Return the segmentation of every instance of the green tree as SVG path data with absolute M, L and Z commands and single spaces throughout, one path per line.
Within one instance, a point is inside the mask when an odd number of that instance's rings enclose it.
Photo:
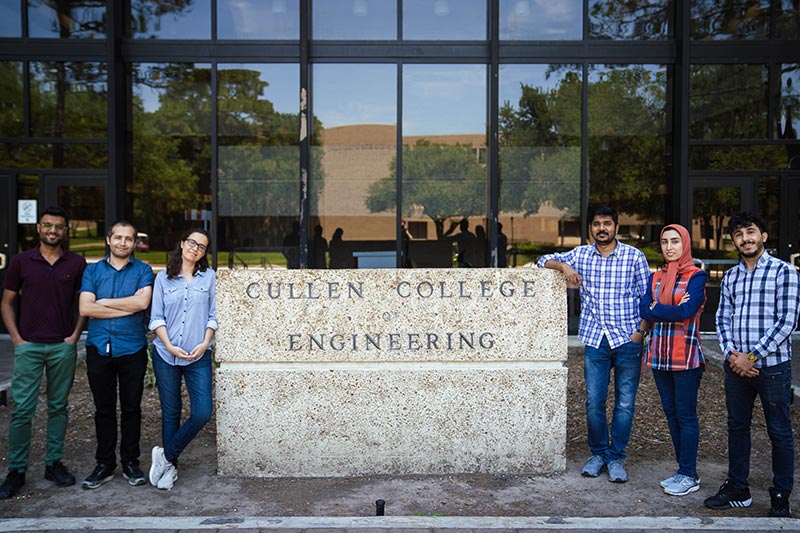
M 463 144 L 448 145 L 433 143 L 427 139 L 420 139 L 412 146 L 405 145 L 402 152 L 403 170 L 403 203 L 406 210 L 418 209 L 434 221 L 437 239 L 443 238 L 446 219 L 453 217 L 464 218 L 486 212 L 485 198 L 486 176 L 485 166 L 479 162 L 476 147 Z M 396 162 L 394 157 L 389 164 L 390 175 L 375 182 L 370 186 L 366 203 L 369 210 L 373 212 L 394 210 L 396 195 Z

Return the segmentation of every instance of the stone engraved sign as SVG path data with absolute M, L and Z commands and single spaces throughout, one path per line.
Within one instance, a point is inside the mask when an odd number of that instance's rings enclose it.
M 219 470 L 222 475 L 267 476 L 343 476 L 384 474 L 502 473 L 545 473 L 565 469 L 567 354 L 565 282 L 558 272 L 542 269 L 469 269 L 381 270 L 226 270 L 218 272 L 217 305 L 221 327 L 217 335 L 217 411 Z

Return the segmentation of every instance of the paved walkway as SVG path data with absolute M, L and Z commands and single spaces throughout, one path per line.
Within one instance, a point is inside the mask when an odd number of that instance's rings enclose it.
M 704 532 L 713 531 L 800 531 L 800 520 L 790 519 L 756 518 L 621 517 L 613 518 L 513 517 L 383 517 L 204 517 L 185 518 L 177 517 L 118 517 L 96 518 L 20 519 L 0 519 L 0 531 L 17 532 L 40 531 L 71 531 L 156 532 L 202 531 L 207 532 L 223 531 L 254 532 L 272 531 L 301 532 L 400 532 L 404 533 L 441 532 L 561 532 L 632 532 L 655 531 Z

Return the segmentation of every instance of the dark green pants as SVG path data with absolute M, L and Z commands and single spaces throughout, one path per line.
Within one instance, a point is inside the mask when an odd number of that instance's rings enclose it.
M 31 434 L 31 423 L 37 407 L 39 390 L 42 377 L 45 372 L 47 380 L 46 387 L 48 408 L 46 464 L 50 464 L 62 458 L 68 416 L 67 412 L 68 398 L 73 383 L 76 361 L 76 346 L 66 343 L 47 344 L 39 343 L 28 343 L 15 347 L 15 357 L 11 391 L 15 404 L 15 408 L 9 427 L 9 470 L 27 471 Z

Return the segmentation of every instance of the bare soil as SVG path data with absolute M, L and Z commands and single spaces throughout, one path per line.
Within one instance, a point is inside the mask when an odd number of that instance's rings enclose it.
M 45 400 L 42 394 L 35 422 L 28 481 L 17 498 L 0 502 L 1 517 L 234 515 L 245 516 L 365 516 L 374 514 L 374 500 L 384 498 L 388 515 L 571 516 L 724 516 L 765 516 L 769 508 L 770 448 L 760 407 L 757 403 L 753 426 L 753 452 L 750 481 L 754 499 L 753 507 L 722 512 L 711 511 L 701 506 L 704 498 L 714 493 L 724 479 L 727 466 L 727 438 L 722 369 L 710 364 L 704 376 L 700 396 L 701 437 L 698 466 L 702 479 L 702 490 L 685 497 L 667 496 L 658 488 L 658 481 L 674 472 L 676 467 L 672 447 L 657 391 L 649 371 L 643 371 L 627 465 L 630 481 L 625 484 L 610 484 L 604 474 L 594 480 L 581 477 L 579 471 L 587 456 L 582 349 L 571 349 L 569 359 L 567 450 L 567 471 L 549 476 L 499 476 L 477 475 L 426 476 L 378 476 L 351 478 L 291 478 L 269 479 L 229 478 L 216 475 L 215 426 L 213 420 L 181 456 L 180 478 L 172 491 L 159 491 L 150 486 L 130 487 L 120 474 L 111 482 L 94 491 L 82 490 L 79 485 L 59 489 L 43 479 Z M 70 419 L 64 461 L 80 481 L 94 468 L 93 404 L 83 364 L 79 364 L 70 401 Z M 143 402 L 142 469 L 149 467 L 149 450 L 160 442 L 160 405 L 155 387 L 146 388 Z M 7 466 L 7 430 L 12 408 L 0 408 L 0 472 Z M 795 418 L 795 438 L 800 435 Z

